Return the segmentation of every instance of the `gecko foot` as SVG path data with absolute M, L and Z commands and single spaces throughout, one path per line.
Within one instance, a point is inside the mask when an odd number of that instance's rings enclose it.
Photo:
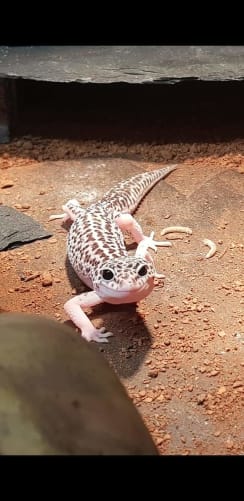
M 144 257 L 146 253 L 148 248 L 150 248 L 156 252 L 157 252 L 157 246 L 168 246 L 166 247 L 173 245 L 169 242 L 165 241 L 157 241 L 153 240 L 154 234 L 154 232 L 151 232 L 150 237 L 145 237 L 143 240 L 142 239 L 138 245 L 135 255 L 137 257 Z
M 99 329 L 85 330 L 83 329 L 81 334 L 83 338 L 85 338 L 88 342 L 93 341 L 101 343 L 108 343 L 108 339 L 106 338 L 113 336 L 113 333 L 111 332 L 105 332 L 105 328 L 103 327 Z

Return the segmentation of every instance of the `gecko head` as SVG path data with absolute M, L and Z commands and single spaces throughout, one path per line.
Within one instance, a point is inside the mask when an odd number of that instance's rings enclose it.
M 155 272 L 153 264 L 145 259 L 138 257 L 127 257 L 123 258 L 112 259 L 102 264 L 100 268 L 96 270 L 96 278 L 93 282 L 94 289 L 103 300 L 110 303 L 123 303 L 136 302 L 149 295 L 153 288 L 154 282 L 154 276 Z

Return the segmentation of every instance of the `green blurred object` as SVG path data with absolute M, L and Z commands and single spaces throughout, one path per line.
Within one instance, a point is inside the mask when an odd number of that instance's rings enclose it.
M 36 455 L 56 454 L 77 455 L 154 455 L 158 453 L 152 439 L 139 414 L 118 378 L 95 346 L 86 342 L 70 328 L 47 318 L 25 314 L 3 313 L 0 317 L 0 454 L 5 455 L 29 454 Z

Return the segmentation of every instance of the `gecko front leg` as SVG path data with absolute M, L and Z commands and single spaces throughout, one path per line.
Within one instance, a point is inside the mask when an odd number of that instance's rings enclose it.
M 167 241 L 153 241 L 154 233 L 155 232 L 151 232 L 150 236 L 146 237 L 143 233 L 142 228 L 132 215 L 128 213 L 129 214 L 122 214 L 115 219 L 115 220 L 119 227 L 123 231 L 129 231 L 137 243 L 139 244 L 136 251 L 136 257 L 144 257 L 153 264 L 153 260 L 151 256 L 146 249 L 150 248 L 157 252 L 157 246 L 161 246 L 168 247 L 173 245 Z M 166 275 L 155 272 L 155 278 L 165 278 Z
M 115 220 L 119 227 L 123 231 L 128 231 L 133 237 L 138 244 L 145 240 L 147 248 L 152 248 L 156 253 L 157 249 L 157 246 L 171 246 L 172 244 L 167 241 L 153 241 L 154 232 L 151 233 L 150 237 L 147 237 L 144 235 L 141 227 L 134 217 L 130 214 L 125 213 L 115 218 Z
M 72 298 L 65 303 L 64 308 L 65 311 L 69 316 L 72 321 L 81 331 L 82 337 L 89 341 L 93 341 L 106 343 L 108 342 L 107 337 L 114 335 L 110 332 L 104 332 L 105 328 L 97 329 L 95 328 L 87 316 L 82 309 L 83 308 L 91 307 L 103 303 L 103 300 L 93 291 L 81 294 Z
M 154 233 L 152 231 L 149 237 L 145 237 L 138 245 L 135 255 L 136 257 L 140 257 L 145 258 L 149 261 L 154 265 L 154 263 L 153 259 L 147 250 L 149 247 L 153 248 L 152 246 L 158 242 L 153 241 Z M 157 273 L 155 270 L 155 278 L 161 279 L 166 277 L 164 274 Z

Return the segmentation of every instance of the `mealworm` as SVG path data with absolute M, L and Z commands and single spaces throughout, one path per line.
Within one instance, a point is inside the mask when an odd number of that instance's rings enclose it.
M 66 213 L 62 214 L 58 214 L 52 215 L 49 217 L 49 221 L 53 220 L 58 219 L 64 218 L 66 215 Z
M 205 258 L 207 259 L 211 257 L 216 254 L 217 249 L 216 244 L 210 240 L 208 239 L 204 239 L 203 241 L 204 245 L 208 246 L 210 249 L 208 253 L 206 254 Z
M 160 234 L 163 235 L 167 234 L 168 233 L 176 232 L 183 233 L 192 234 L 192 229 L 188 227 L 178 226 L 173 226 L 171 227 L 167 227 L 162 230 Z

